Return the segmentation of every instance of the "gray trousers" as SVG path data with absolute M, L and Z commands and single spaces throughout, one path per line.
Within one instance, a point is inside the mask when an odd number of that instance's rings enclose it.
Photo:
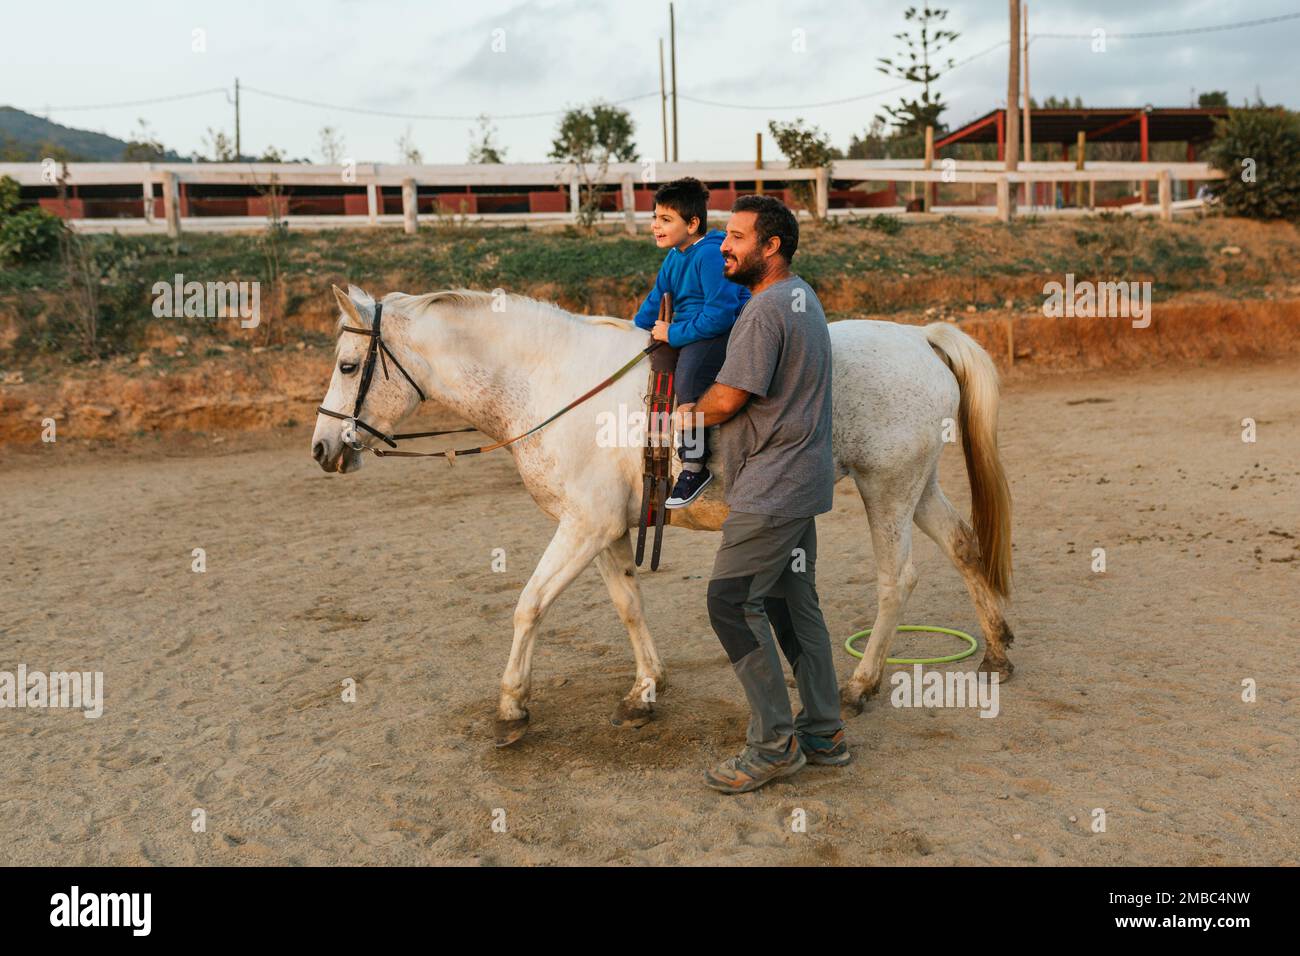
M 743 687 L 752 712 L 746 740 L 754 749 L 775 753 L 784 752 L 794 731 L 827 737 L 841 729 L 838 690 L 830 637 L 820 610 L 815 584 L 816 532 L 815 517 L 787 518 L 732 511 L 722 526 L 723 538 L 708 588 L 708 610 L 713 627 Z M 794 718 L 777 649 L 778 643 L 793 670 L 803 709 Z

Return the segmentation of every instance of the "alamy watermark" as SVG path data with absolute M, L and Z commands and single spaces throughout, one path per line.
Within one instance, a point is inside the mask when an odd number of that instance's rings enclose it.
M 1133 328 L 1147 328 L 1151 321 L 1151 281 L 1121 281 L 1095 282 L 1088 280 L 1076 281 L 1073 273 L 1067 273 L 1064 284 L 1051 280 L 1042 287 L 1045 300 L 1042 309 L 1044 316 L 1051 318 L 1074 317 L 1097 318 L 1131 317 Z
M 53 671 L 48 673 L 28 670 L 26 664 L 20 664 L 16 672 L 0 671 L 0 708 L 52 708 L 81 709 L 86 719 L 98 719 L 103 713 L 103 672 Z
M 999 674 L 995 672 L 950 671 L 944 672 L 934 670 L 924 672 L 921 664 L 915 664 L 911 671 L 901 670 L 891 675 L 890 682 L 893 687 L 890 697 L 891 704 L 896 707 L 953 708 L 970 707 L 979 709 L 981 718 L 995 718 L 999 712 Z
M 128 927 L 136 937 L 149 936 L 151 931 L 151 892 L 105 893 L 82 892 L 79 886 L 73 885 L 68 893 L 57 893 L 50 897 L 51 910 L 49 921 L 52 927 Z
M 645 447 L 648 436 L 658 448 L 670 443 L 673 437 L 674 415 L 662 412 L 650 413 L 640 407 L 630 407 L 625 403 L 620 403 L 616 411 L 601 411 L 596 414 L 596 438 L 598 447 L 605 448 Z M 687 416 L 686 428 L 678 433 L 678 446 L 682 453 L 700 452 L 706 440 L 702 414 L 694 413 Z
M 241 329 L 256 328 L 260 323 L 260 281 L 199 282 L 195 280 L 185 281 L 183 274 L 177 273 L 171 283 L 161 279 L 153 285 L 153 316 L 160 318 L 222 318 L 239 316 Z

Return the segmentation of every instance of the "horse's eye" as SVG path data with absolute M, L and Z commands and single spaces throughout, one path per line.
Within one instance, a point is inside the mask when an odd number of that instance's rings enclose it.
M 346 375 L 350 375 L 356 371 L 358 366 L 354 363 L 342 363 L 339 367 L 341 372 Z

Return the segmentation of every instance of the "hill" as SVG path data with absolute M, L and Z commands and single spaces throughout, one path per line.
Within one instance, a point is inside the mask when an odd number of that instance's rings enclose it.
M 0 106 L 0 160 L 15 162 L 36 162 L 48 154 L 48 144 L 59 147 L 67 152 L 67 158 L 73 161 L 121 162 L 129 142 L 104 134 L 65 126 L 9 106 Z M 169 149 L 162 158 L 177 162 L 183 158 Z

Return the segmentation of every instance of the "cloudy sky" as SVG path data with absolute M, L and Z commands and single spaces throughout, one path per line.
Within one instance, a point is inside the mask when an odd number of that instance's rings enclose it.
M 544 161 L 559 112 L 594 100 L 627 101 L 642 158 L 662 158 L 657 40 L 668 36 L 668 3 L 655 0 L 476 0 L 472 3 L 417 0 L 223 0 L 216 2 L 66 0 L 58 4 L 7 4 L 5 56 L 0 62 L 0 101 L 61 122 L 128 138 L 142 117 L 165 144 L 185 154 L 199 148 L 208 127 L 233 130 L 233 107 L 220 89 L 242 83 L 242 134 L 245 153 L 274 145 L 290 156 L 320 159 L 319 130 L 327 124 L 340 130 L 350 158 L 391 163 L 398 159 L 397 139 L 407 130 L 427 162 L 465 162 L 474 115 L 493 115 L 508 162 Z M 752 155 L 754 134 L 771 120 L 800 117 L 825 129 L 841 147 L 900 92 L 880 93 L 898 82 L 875 71 L 876 57 L 897 54 L 906 0 L 830 3 L 825 0 L 680 0 L 676 2 L 680 159 L 736 159 Z M 1300 0 L 1029 0 L 1030 33 L 1109 34 L 1104 54 L 1093 52 L 1091 40 L 1038 37 L 1030 47 L 1034 98 L 1076 95 L 1095 106 L 1190 105 L 1196 92 L 1226 88 L 1234 105 L 1260 92 L 1266 101 L 1300 108 L 1300 79 L 1295 68 L 1300 19 L 1240 29 L 1153 38 L 1122 38 L 1114 34 L 1193 29 L 1300 12 Z M 948 52 L 958 62 L 973 57 L 937 84 L 950 107 L 944 118 L 953 127 L 1005 102 L 1006 47 L 984 52 L 1007 37 L 1007 4 L 1001 0 L 948 0 L 948 26 L 962 34 Z M 165 103 L 105 106 L 206 90 L 215 92 Z M 267 94 L 331 104 L 323 107 L 273 98 Z M 339 107 L 422 117 L 368 115 Z

